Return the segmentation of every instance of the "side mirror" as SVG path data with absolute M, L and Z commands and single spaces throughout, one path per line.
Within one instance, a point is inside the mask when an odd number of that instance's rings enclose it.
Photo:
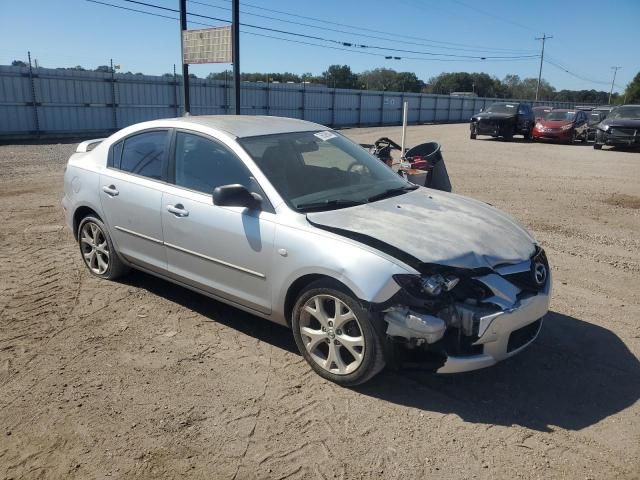
M 214 205 L 223 206 L 231 206 L 244 207 L 252 210 L 256 210 L 260 208 L 262 201 L 262 197 L 258 194 L 249 192 L 247 188 L 239 184 L 231 184 L 218 187 L 215 188 L 212 195 Z

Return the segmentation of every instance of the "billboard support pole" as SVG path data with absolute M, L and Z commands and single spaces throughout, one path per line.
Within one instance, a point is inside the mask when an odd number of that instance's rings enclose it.
M 239 38 L 240 34 L 239 27 L 239 0 L 233 0 L 232 9 L 232 53 L 234 84 L 235 112 L 236 116 L 241 114 L 241 106 L 240 101 L 241 97 L 240 92 L 240 59 Z
M 187 23 L 186 0 L 180 0 L 180 28 L 181 50 L 181 54 L 183 82 L 184 112 L 185 116 L 190 114 L 190 102 L 189 79 L 189 67 L 187 63 L 184 63 L 184 43 L 183 32 L 187 30 Z

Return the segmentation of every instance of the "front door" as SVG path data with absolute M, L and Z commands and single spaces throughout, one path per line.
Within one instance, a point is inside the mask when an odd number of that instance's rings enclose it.
M 162 223 L 169 273 L 179 280 L 210 292 L 223 298 L 267 314 L 271 313 L 271 299 L 270 272 L 272 261 L 275 225 L 274 218 L 265 196 L 242 161 L 225 146 L 209 137 L 177 130 L 175 138 L 175 155 L 170 167 L 174 185 L 166 186 L 162 199 Z M 251 211 L 238 207 L 222 207 L 213 205 L 212 194 L 215 187 L 230 184 L 241 184 L 264 197 L 265 203 L 262 210 Z
M 103 210 L 118 252 L 132 262 L 155 271 L 166 272 L 166 257 L 163 241 L 161 219 L 162 195 L 168 153 L 169 135 L 168 130 L 152 130 L 130 136 L 113 145 L 110 152 L 108 168 L 100 175 L 100 193 Z

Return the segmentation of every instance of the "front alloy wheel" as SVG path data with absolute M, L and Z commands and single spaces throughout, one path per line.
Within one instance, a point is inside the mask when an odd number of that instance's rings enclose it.
M 300 295 L 293 310 L 292 319 L 292 327 L 295 340 L 299 350 L 311 367 L 321 376 L 343 386 L 351 386 L 363 383 L 378 373 L 385 365 L 383 322 L 377 314 L 365 310 L 346 288 L 337 282 L 329 280 L 319 280 L 308 286 Z
M 299 324 L 300 333 L 307 351 L 314 362 L 322 368 L 334 374 L 345 375 L 356 370 L 362 362 L 365 346 L 365 342 L 359 322 L 352 310 L 338 298 L 328 295 L 316 295 L 308 300 L 304 305 Z

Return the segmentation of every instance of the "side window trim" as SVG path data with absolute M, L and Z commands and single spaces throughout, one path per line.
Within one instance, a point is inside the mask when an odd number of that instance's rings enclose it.
M 117 170 L 127 175 L 146 179 L 152 181 L 163 183 L 167 183 L 168 173 L 168 165 L 171 152 L 172 143 L 174 139 L 174 129 L 169 127 L 155 127 L 134 132 L 122 138 L 110 146 L 107 164 L 107 168 L 110 169 Z M 165 132 L 168 137 L 166 141 L 167 148 L 166 148 L 162 158 L 161 175 L 162 175 L 161 179 L 154 178 L 138 174 L 121 169 L 121 160 L 124 149 L 125 140 L 142 134 L 151 133 L 153 132 Z M 122 145 L 122 148 L 120 152 L 120 159 L 118 159 L 116 167 L 115 161 L 114 152 L 116 145 Z
M 211 196 L 213 192 L 209 194 L 176 184 L 176 171 L 177 137 L 178 133 L 182 133 L 197 136 L 212 142 L 227 150 L 230 155 L 245 168 L 250 175 L 251 171 L 242 159 L 226 145 L 214 137 L 205 133 L 182 128 L 174 128 L 172 134 L 171 142 L 169 150 L 169 155 L 167 179 L 167 183 L 177 188 L 183 189 L 197 193 Z M 259 188 L 264 201 L 262 209 L 266 212 L 275 214 L 276 213 L 272 203 L 265 193 L 264 189 L 257 179 L 255 181 Z

